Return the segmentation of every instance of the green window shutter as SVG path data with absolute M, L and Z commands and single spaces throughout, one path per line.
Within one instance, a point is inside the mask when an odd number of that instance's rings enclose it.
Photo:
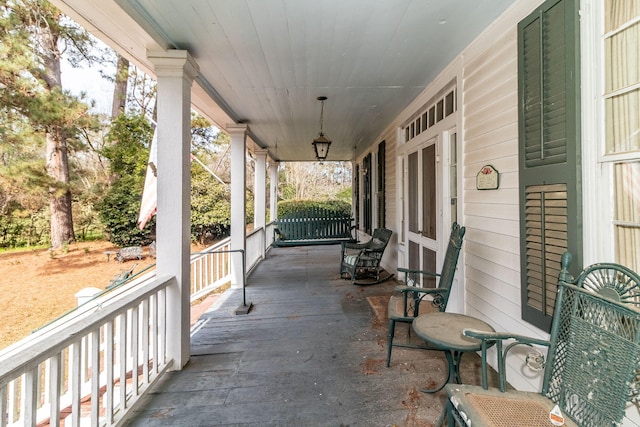
M 533 185 L 525 188 L 526 200 L 525 206 L 526 248 L 525 256 L 526 262 L 526 305 L 550 317 L 555 307 L 555 295 L 557 291 L 557 279 L 560 271 L 558 259 L 568 248 L 567 184 L 552 184 L 550 185 Z
M 377 223 L 377 228 L 386 228 L 386 205 L 385 207 L 386 201 L 385 197 L 386 191 L 386 141 L 382 141 L 378 146 L 377 165 Z
M 363 226 L 366 233 L 370 235 L 372 234 L 372 184 L 371 180 L 372 174 L 372 156 L 370 152 L 363 160 L 362 168 L 363 166 Z
M 555 300 L 561 254 L 567 250 L 571 251 L 574 257 L 573 270 L 579 272 L 582 257 L 581 200 L 580 172 L 579 115 L 578 0 L 549 0 L 518 24 L 519 136 L 519 155 L 522 311 L 523 319 L 545 330 L 550 328 Z

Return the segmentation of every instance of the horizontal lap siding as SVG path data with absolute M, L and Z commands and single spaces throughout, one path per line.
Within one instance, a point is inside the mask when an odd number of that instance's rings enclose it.
M 505 32 L 494 38 L 494 42 L 481 52 L 468 49 L 463 67 L 462 99 L 464 142 L 463 146 L 464 158 L 464 224 L 467 228 L 465 239 L 465 297 L 467 313 L 485 319 L 497 329 L 544 337 L 542 331 L 521 320 L 520 294 L 519 191 L 518 183 L 517 43 L 516 26 L 514 22 Z M 476 174 L 486 164 L 494 166 L 500 173 L 499 190 L 476 190 Z M 510 375 L 509 379 L 518 389 L 534 389 L 538 387 L 538 380 L 529 380 L 520 375 Z

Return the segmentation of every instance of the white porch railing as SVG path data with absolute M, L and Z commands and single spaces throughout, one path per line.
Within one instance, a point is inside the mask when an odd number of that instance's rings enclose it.
M 175 282 L 174 278 L 154 278 L 152 272 L 120 289 L 85 304 L 73 312 L 73 316 L 65 316 L 5 350 L 0 356 L 0 426 L 32 426 L 41 425 L 60 426 L 64 419 L 64 425 L 80 426 L 81 407 L 89 410 L 90 426 L 115 425 L 136 403 L 149 387 L 173 363 L 164 356 L 167 340 L 165 320 L 166 306 L 166 288 Z M 83 405 L 89 396 L 91 403 Z
M 274 223 L 270 221 L 265 228 L 261 227 L 255 229 L 248 233 L 246 239 L 246 256 L 247 272 L 251 272 L 264 257 L 266 252 L 270 247 L 273 241 L 273 233 Z
M 191 301 L 195 301 L 215 289 L 229 282 L 231 277 L 230 258 L 230 238 L 227 238 L 201 252 L 191 254 Z
M 117 425 L 145 392 L 173 362 L 165 357 L 167 340 L 165 318 L 167 308 L 164 290 L 174 282 L 174 278 L 156 278 L 154 270 L 101 294 L 21 341 L 0 352 L 0 427 L 48 425 L 53 426 L 79 426 L 82 418 L 83 426 L 88 420 L 90 426 L 106 426 Z M 195 300 L 230 281 L 230 238 L 191 256 L 191 301 Z M 256 235 L 263 239 L 264 233 L 252 233 L 246 242 L 255 241 Z M 255 265 L 259 259 L 252 259 L 251 265 Z

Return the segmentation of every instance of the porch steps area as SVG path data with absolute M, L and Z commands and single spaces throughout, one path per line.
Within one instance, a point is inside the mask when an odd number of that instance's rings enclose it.
M 168 373 L 142 402 L 126 425 L 135 426 L 431 426 L 441 413 L 445 393 L 423 394 L 418 389 L 437 385 L 445 379 L 446 366 L 441 352 L 394 348 L 391 368 L 385 368 L 387 334 L 386 301 L 396 283 L 392 280 L 371 286 L 357 286 L 339 277 L 340 245 L 274 248 L 248 279 L 245 298 L 254 305 L 249 314 L 236 316 L 235 311 L 242 302 L 242 291 L 228 291 L 202 316 L 192 331 L 192 359 L 182 371 Z M 467 383 L 480 384 L 479 359 L 474 353 L 463 356 L 462 378 Z M 399 340 L 407 336 L 400 326 L 395 336 Z

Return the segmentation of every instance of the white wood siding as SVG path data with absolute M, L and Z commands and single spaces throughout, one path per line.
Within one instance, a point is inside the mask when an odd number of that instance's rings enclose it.
M 484 319 L 500 331 L 508 331 L 547 339 L 548 334 L 521 319 L 518 151 L 517 41 L 517 23 L 540 4 L 542 0 L 520 0 L 509 9 L 447 66 L 443 72 L 390 125 L 379 140 L 387 139 L 387 203 L 394 201 L 398 175 L 395 171 L 396 155 L 406 152 L 407 147 L 397 145 L 395 130 L 414 115 L 431 96 L 454 78 L 458 78 L 458 134 L 462 141 L 462 156 L 458 163 L 462 165 L 463 183 L 459 196 L 463 207 L 460 223 L 468 228 L 461 258 L 464 290 L 464 313 Z M 537 372 L 528 371 L 524 363 L 524 354 L 515 352 L 508 362 L 508 380 L 514 387 L 524 390 L 539 390 L 541 379 Z M 500 172 L 500 189 L 481 191 L 476 189 L 476 174 L 488 163 Z M 394 212 L 387 210 L 388 220 L 401 210 L 397 205 Z
M 545 338 L 547 334 L 521 319 L 518 151 L 517 40 L 517 22 L 537 4 L 523 2 L 527 7 L 520 6 L 521 16 L 513 12 L 505 18 L 482 35 L 463 54 L 462 84 L 463 148 L 463 222 L 467 229 L 464 248 L 466 313 L 484 319 L 500 331 L 509 331 Z M 523 354 L 515 354 L 509 362 L 508 381 L 518 389 L 538 390 L 542 379 L 533 372 L 523 373 Z M 496 190 L 476 190 L 476 175 L 484 165 L 491 165 L 500 172 L 500 187 Z

